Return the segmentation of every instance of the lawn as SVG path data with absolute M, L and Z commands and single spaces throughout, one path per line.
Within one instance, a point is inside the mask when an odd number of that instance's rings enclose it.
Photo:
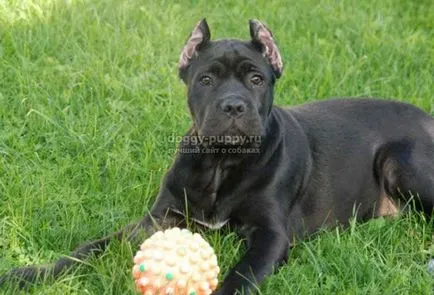
M 16 266 L 52 261 L 85 241 L 101 237 L 141 217 L 150 207 L 159 188 L 160 180 L 171 163 L 175 144 L 170 139 L 185 132 L 190 124 L 185 97 L 185 89 L 177 76 L 177 62 L 182 46 L 195 23 L 206 15 L 214 38 L 235 37 L 248 39 L 248 18 L 260 18 L 273 30 L 285 63 L 284 75 L 278 82 L 275 101 L 279 104 L 292 105 L 339 96 L 373 96 L 410 102 L 434 115 L 434 2 L 429 0 L 303 1 L 146 1 L 96 0 L 92 1 L 0 0 L 0 274 Z M 325 231 L 307 241 L 298 243 L 290 253 L 289 263 L 259 287 L 262 294 L 430 294 L 434 287 L 434 279 L 427 271 L 427 261 L 434 252 L 432 246 L 433 224 L 416 214 L 407 213 L 396 219 L 379 219 L 363 224 L 352 223 L 350 228 Z M 130 271 L 136 247 L 125 242 L 114 242 L 100 259 L 92 259 L 57 281 L 31 287 L 25 294 L 135 294 Z M 203 232 L 217 252 L 222 270 L 221 279 L 245 249 L 243 243 L 234 233 L 222 232 Z M 15 295 L 17 291 L 10 286 L 0 291 Z

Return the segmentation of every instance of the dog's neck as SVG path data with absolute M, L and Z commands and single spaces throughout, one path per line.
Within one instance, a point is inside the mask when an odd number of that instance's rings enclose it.
M 229 202 L 231 207 L 235 206 L 232 201 L 234 196 L 250 188 L 241 186 L 243 178 L 261 175 L 266 171 L 270 171 L 270 165 L 275 165 L 276 161 L 277 149 L 281 148 L 281 142 L 284 135 L 278 123 L 279 119 L 279 115 L 272 111 L 267 119 L 267 125 L 266 130 L 267 134 L 259 147 L 259 153 L 244 154 L 195 153 L 178 153 L 174 167 L 178 168 L 171 171 L 170 176 L 171 189 L 174 195 L 181 196 L 183 199 L 178 200 L 182 206 L 185 202 L 184 197 L 188 198 L 190 205 L 188 209 L 190 216 L 203 221 L 209 221 L 214 220 L 221 221 L 227 219 L 228 210 L 224 210 L 225 204 Z M 191 148 L 192 146 L 189 141 L 183 141 L 180 145 L 181 148 Z M 187 136 L 193 136 L 197 134 L 192 127 L 187 134 Z M 235 199 L 242 201 L 242 196 Z

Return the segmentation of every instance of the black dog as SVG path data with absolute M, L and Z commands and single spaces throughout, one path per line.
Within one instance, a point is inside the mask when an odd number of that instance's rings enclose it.
M 139 224 L 127 228 L 111 236 L 85 245 L 77 249 L 71 256 L 80 259 L 105 248 L 111 239 L 125 237 L 132 240 L 141 231 L 151 232 L 157 223 L 160 227 L 182 226 L 186 214 L 199 223 L 212 228 L 218 227 L 227 222 L 247 237 L 248 249 L 241 261 L 234 267 L 215 294 L 233 294 L 237 291 L 252 291 L 252 283 L 259 283 L 286 259 L 288 251 L 293 241 L 315 232 L 321 227 L 347 223 L 357 209 L 357 218 L 363 221 L 378 216 L 396 214 L 400 203 L 408 202 L 411 196 L 417 196 L 416 207 L 428 214 L 432 213 L 434 201 L 434 119 L 419 109 L 403 103 L 368 99 L 343 99 L 320 102 L 284 109 L 273 106 L 273 85 L 282 73 L 283 66 L 278 49 L 269 30 L 260 21 L 250 20 L 251 41 L 227 40 L 211 41 L 207 23 L 203 19 L 194 29 L 182 52 L 179 65 L 180 76 L 188 88 L 188 103 L 194 124 L 180 145 L 175 162 L 164 178 L 159 195 L 151 211 Z M 0 280 L 19 279 L 20 283 L 33 280 L 38 276 L 57 275 L 75 262 L 64 257 L 51 267 L 31 267 L 14 270 Z

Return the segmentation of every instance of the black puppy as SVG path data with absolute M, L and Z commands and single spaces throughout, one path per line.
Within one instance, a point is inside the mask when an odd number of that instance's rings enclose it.
M 321 227 L 347 223 L 356 209 L 359 220 L 398 213 L 400 201 L 407 202 L 411 196 L 418 196 L 416 206 L 427 214 L 431 214 L 434 202 L 434 119 L 419 109 L 403 103 L 368 99 L 344 99 L 319 102 L 285 109 L 273 106 L 273 89 L 276 79 L 281 76 L 283 67 L 280 55 L 271 33 L 260 21 L 250 20 L 251 41 L 227 40 L 211 41 L 207 23 L 203 19 L 194 29 L 182 52 L 179 64 L 180 76 L 188 88 L 188 103 L 194 124 L 180 145 L 176 160 L 164 178 L 159 194 L 151 211 L 139 224 L 131 226 L 111 236 L 86 244 L 72 253 L 72 257 L 83 259 L 92 252 L 104 250 L 112 237 L 134 239 L 140 231 L 152 232 L 156 224 L 160 227 L 181 226 L 186 216 L 209 228 L 218 228 L 227 222 L 247 237 L 248 250 L 238 264 L 232 269 L 215 294 L 233 294 L 237 291 L 252 291 L 252 283 L 259 283 L 286 259 L 288 251 L 294 240 L 313 233 Z M 0 282 L 17 277 L 21 283 L 34 280 L 36 276 L 57 275 L 75 262 L 68 258 L 62 258 L 51 267 L 30 267 L 14 270 L 1 278 Z

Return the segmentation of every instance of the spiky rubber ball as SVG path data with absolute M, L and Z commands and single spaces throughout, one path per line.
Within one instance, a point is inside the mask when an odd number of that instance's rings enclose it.
M 209 295 L 216 289 L 218 282 L 217 276 L 220 270 L 217 262 L 217 258 L 212 247 L 197 233 L 193 233 L 185 229 L 172 228 L 167 230 L 157 232 L 144 241 L 134 258 L 133 275 L 137 289 L 141 294 L 148 295 Z

